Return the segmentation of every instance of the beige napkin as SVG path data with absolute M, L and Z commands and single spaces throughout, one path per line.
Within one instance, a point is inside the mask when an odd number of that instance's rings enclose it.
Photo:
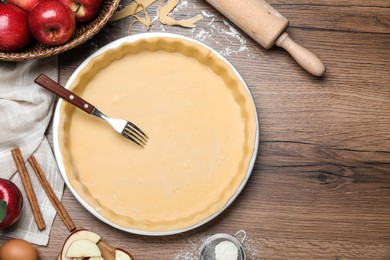
M 0 62 L 0 177 L 12 180 L 22 191 L 24 198 L 24 204 L 22 216 L 16 224 L 7 229 L 0 229 L 0 235 L 2 239 L 9 238 L 21 238 L 38 245 L 48 245 L 49 235 L 56 212 L 26 159 L 33 153 L 57 196 L 61 198 L 64 185 L 49 143 L 45 136 L 45 133 L 51 118 L 55 97 L 49 92 L 36 85 L 33 81 L 39 74 L 43 73 L 56 80 L 58 79 L 58 60 L 56 56 L 48 58 L 22 62 Z M 26 166 L 46 225 L 45 231 L 39 231 L 32 214 L 30 206 L 10 151 L 19 146 L 26 162 Z

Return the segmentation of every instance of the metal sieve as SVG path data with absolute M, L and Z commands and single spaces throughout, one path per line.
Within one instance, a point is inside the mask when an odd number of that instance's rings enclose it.
M 236 260 L 245 260 L 246 256 L 242 244 L 246 237 L 246 233 L 244 230 L 240 230 L 236 232 L 234 236 L 228 234 L 222 233 L 220 233 L 213 235 L 205 240 L 205 241 L 202 245 L 200 251 L 200 260 L 217 260 L 216 257 L 216 247 L 221 243 L 225 241 L 229 241 L 233 243 L 237 248 L 238 252 L 238 255 Z

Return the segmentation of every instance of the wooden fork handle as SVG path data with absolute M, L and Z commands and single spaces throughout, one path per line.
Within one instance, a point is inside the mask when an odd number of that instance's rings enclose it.
M 89 114 L 91 114 L 93 109 L 94 109 L 94 106 L 80 97 L 74 93 L 70 91 L 44 74 L 40 74 L 34 81 L 35 83 L 48 90 L 55 94 L 84 111 Z

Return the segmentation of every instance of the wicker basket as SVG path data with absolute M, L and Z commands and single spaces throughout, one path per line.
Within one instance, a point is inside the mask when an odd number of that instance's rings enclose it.
M 28 60 L 56 55 L 69 50 L 83 43 L 89 39 L 101 30 L 107 23 L 117 8 L 119 4 L 120 0 L 103 0 L 103 2 L 99 14 L 91 21 L 86 23 L 78 24 L 75 32 L 72 38 L 66 43 L 62 45 L 58 46 L 49 47 L 35 41 L 31 43 L 23 50 L 19 52 L 0 52 L 0 60 L 7 61 L 17 61 Z

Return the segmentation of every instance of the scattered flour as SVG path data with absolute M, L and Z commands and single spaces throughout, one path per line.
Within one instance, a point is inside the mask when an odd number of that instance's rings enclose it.
M 206 17 L 210 17 L 208 18 L 213 17 L 215 16 L 215 15 L 211 13 L 209 13 L 203 10 L 202 13 L 203 16 Z
M 178 28 L 179 32 L 187 33 L 190 29 L 191 37 L 205 44 L 213 47 L 220 54 L 227 58 L 238 54 L 248 56 L 246 57 L 254 58 L 255 54 L 249 50 L 245 36 L 233 26 L 230 22 L 225 19 L 217 21 L 217 14 L 203 10 L 202 9 L 201 14 L 203 17 L 202 21 L 198 23 L 197 27 L 191 29 L 185 28 Z M 185 12 L 185 9 L 197 9 L 195 3 L 192 3 L 187 0 L 181 0 L 172 12 L 172 14 L 180 11 Z M 159 29 L 163 32 L 168 31 L 166 26 L 160 25 Z M 154 17 L 153 22 L 159 18 Z
M 179 3 L 171 13 L 172 14 L 174 14 L 180 10 L 181 8 L 189 6 L 188 5 L 188 1 L 186 0 L 181 0 Z
M 260 259 L 260 253 L 258 247 L 259 247 L 258 242 L 256 244 L 256 241 L 252 239 L 247 237 L 242 244 L 243 247 L 246 255 L 247 260 L 251 260 Z
M 227 20 L 222 18 L 217 12 L 202 10 L 200 12 L 203 18 L 202 20 L 197 23 L 197 27 L 191 28 L 179 28 L 158 23 L 159 18 L 157 8 L 162 5 L 163 1 L 156 1 L 151 4 L 149 12 L 154 14 L 151 18 L 151 24 L 158 25 L 159 30 L 163 32 L 173 32 L 189 36 L 205 44 L 210 46 L 223 56 L 227 58 L 236 55 L 245 55 L 250 58 L 256 58 L 257 54 L 263 55 L 262 51 L 258 48 L 254 51 L 249 49 L 247 42 L 247 37 L 232 24 Z M 177 13 L 185 14 L 189 10 L 198 10 L 197 4 L 192 1 L 186 0 L 180 0 L 170 14 L 174 16 Z
M 180 251 L 175 254 L 173 259 L 176 260 L 199 260 L 201 247 L 207 238 L 208 237 L 203 237 L 198 241 L 195 242 L 193 241 L 186 242 L 188 243 L 183 250 Z
M 193 33 L 192 37 L 199 41 L 208 45 L 212 45 L 220 54 L 226 57 L 229 57 L 240 53 L 245 54 L 249 57 L 253 57 L 254 55 L 250 53 L 250 52 L 247 46 L 247 40 L 231 23 L 224 19 L 222 20 L 223 24 L 215 22 L 215 15 L 202 10 L 202 15 L 207 22 L 206 26 L 201 26 L 194 28 L 191 32 Z

